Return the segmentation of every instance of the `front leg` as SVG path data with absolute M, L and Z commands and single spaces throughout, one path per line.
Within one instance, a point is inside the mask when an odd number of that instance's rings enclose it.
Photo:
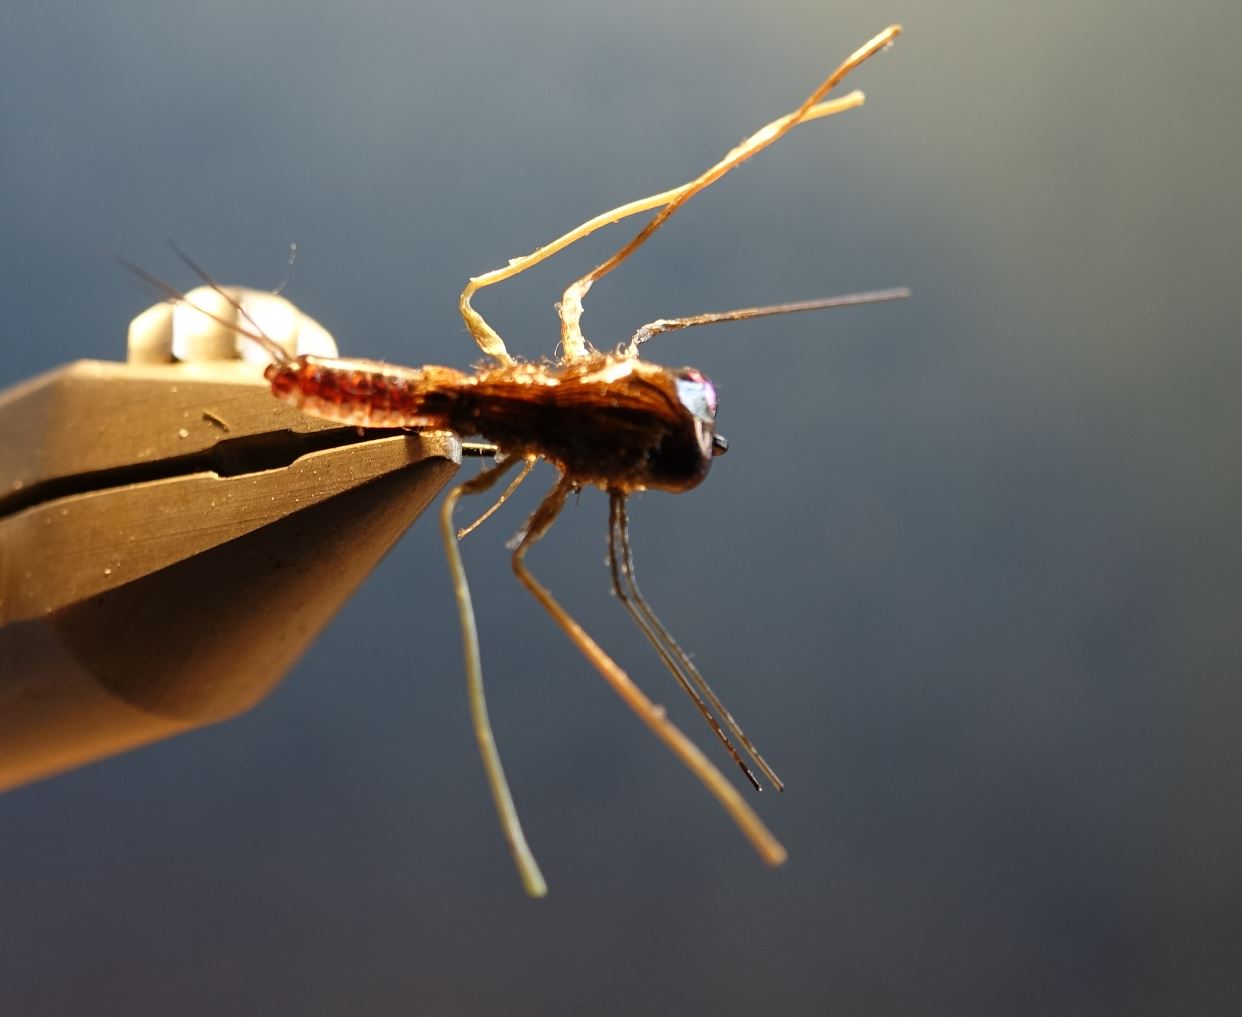
M 786 851 L 736 789 L 687 736 L 667 718 L 664 707 L 653 703 L 632 680 L 552 596 L 527 568 L 524 560 L 527 552 L 550 528 L 576 485 L 563 476 L 528 521 L 512 559 L 513 567 L 517 576 L 584 656 L 626 704 L 708 789 L 729 814 L 766 863 L 773 866 L 782 864 L 787 858 Z

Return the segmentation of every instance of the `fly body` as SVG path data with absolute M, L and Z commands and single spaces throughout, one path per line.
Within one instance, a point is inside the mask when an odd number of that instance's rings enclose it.
M 671 369 L 622 354 L 597 354 L 556 366 L 528 363 L 506 364 L 469 373 L 434 365 L 410 370 L 372 361 L 344 361 L 307 356 L 271 365 L 265 373 L 276 396 L 313 415 L 358 426 L 440 428 L 494 443 L 502 456 L 548 460 L 576 484 L 627 493 L 649 489 L 682 492 L 697 486 L 706 476 L 713 456 L 725 447 L 715 433 L 716 396 L 713 384 L 694 368 Z

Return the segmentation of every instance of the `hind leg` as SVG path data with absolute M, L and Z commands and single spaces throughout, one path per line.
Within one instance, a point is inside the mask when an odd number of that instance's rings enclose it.
M 525 890 L 532 897 L 544 897 L 547 892 L 546 884 L 527 842 L 507 783 L 490 724 L 484 690 L 477 630 L 468 583 L 458 547 L 453 515 L 458 500 L 464 494 L 478 494 L 489 490 L 520 458 L 513 458 L 492 467 L 470 480 L 453 488 L 445 498 L 440 515 L 441 533 L 452 578 L 462 633 L 469 700 L 473 725 L 491 792 L 504 834 Z

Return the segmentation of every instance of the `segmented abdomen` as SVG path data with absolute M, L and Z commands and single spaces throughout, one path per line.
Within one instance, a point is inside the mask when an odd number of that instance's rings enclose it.
M 379 361 L 322 359 L 305 355 L 283 364 L 271 364 L 264 373 L 277 398 L 317 417 L 343 423 L 369 427 L 416 427 L 447 428 L 455 391 L 469 376 L 455 369 L 433 365 L 417 369 L 399 368 Z

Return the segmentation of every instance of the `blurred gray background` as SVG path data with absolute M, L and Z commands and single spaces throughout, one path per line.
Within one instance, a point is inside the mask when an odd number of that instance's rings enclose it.
M 300 252 L 288 294 L 358 355 L 467 366 L 476 357 L 454 308 L 461 284 L 607 207 L 684 181 L 760 124 L 793 107 L 838 60 L 892 20 L 908 34 L 851 82 L 869 93 L 865 109 L 800 131 L 688 207 L 648 249 L 591 293 L 585 327 L 605 347 L 651 318 L 890 285 L 912 286 L 911 302 L 665 336 L 648 350 L 653 360 L 696 364 L 718 383 L 731 451 L 697 492 L 635 500 L 634 538 L 644 590 L 790 785 L 757 804 L 792 852 L 786 868 L 768 872 L 702 789 L 620 705 L 511 577 L 503 544 L 550 475 L 467 544 L 495 721 L 518 803 L 553 890 L 542 904 L 524 900 L 499 835 L 468 726 L 455 617 L 432 520 L 417 525 L 273 697 L 251 714 L 0 798 L 0 1010 L 2 1014 L 1226 1014 L 1242 1004 L 1242 840 L 1238 808 L 1242 579 L 1238 315 L 1241 8 L 1235 3 L 689 3 L 264 2 L 71 4 L 10 4 L 0 16 L 0 299 L 6 384 L 78 357 L 122 358 L 126 322 L 151 299 L 108 259 L 117 253 L 188 286 L 162 239 L 173 236 L 222 281 L 275 286 L 292 240 Z M 539 574 L 706 748 L 710 739 L 607 592 L 604 498 L 587 492 L 531 559 Z M 519 353 L 550 354 L 559 290 L 631 234 L 620 228 L 477 300 Z

